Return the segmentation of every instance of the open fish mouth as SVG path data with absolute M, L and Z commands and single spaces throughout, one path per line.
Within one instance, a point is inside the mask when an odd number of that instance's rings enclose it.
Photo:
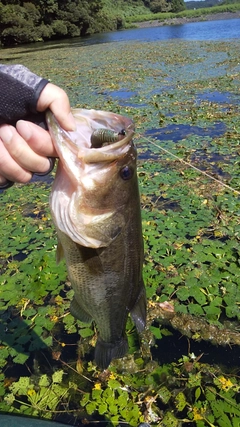
M 76 123 L 76 131 L 67 132 L 61 128 L 53 114 L 49 110 L 47 113 L 47 121 L 50 129 L 55 138 L 58 138 L 58 149 L 63 152 L 67 149 L 73 153 L 86 164 L 90 163 L 109 162 L 116 160 L 126 154 L 129 148 L 130 141 L 134 138 L 134 124 L 130 119 L 117 114 L 96 110 L 74 109 L 72 110 Z

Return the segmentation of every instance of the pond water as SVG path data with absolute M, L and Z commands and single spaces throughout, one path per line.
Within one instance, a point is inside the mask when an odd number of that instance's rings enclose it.
M 189 23 L 178 25 L 172 25 L 132 29 L 103 34 L 95 36 L 92 36 L 86 39 L 86 43 L 102 43 L 128 40 L 139 41 L 144 41 L 148 42 L 152 41 L 172 39 L 199 40 L 212 40 L 233 39 L 240 38 L 240 19 L 233 19 L 229 20 L 220 20 L 197 22 Z
M 63 47 L 63 48 L 69 45 L 78 47 L 83 46 L 106 43 L 130 41 L 153 42 L 164 40 L 178 39 L 183 40 L 202 40 L 207 41 L 216 40 L 228 40 L 240 38 L 240 19 L 217 20 L 189 23 L 178 25 L 170 25 L 154 27 L 138 28 L 109 32 L 83 37 L 78 37 L 71 39 L 67 39 L 56 41 L 34 43 L 23 46 L 23 52 L 34 50 L 53 49 Z M 10 50 L 14 52 L 14 48 Z

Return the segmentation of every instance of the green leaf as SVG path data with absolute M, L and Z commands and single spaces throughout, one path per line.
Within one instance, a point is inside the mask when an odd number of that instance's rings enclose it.
M 118 407 L 114 401 L 112 404 L 109 404 L 109 414 L 111 414 L 111 419 L 113 422 L 113 416 L 117 415 L 118 413 L 119 408 Z
M 80 405 L 83 407 L 89 402 L 90 397 L 90 393 L 85 393 L 80 401 Z
M 99 404 L 98 409 L 98 411 L 100 415 L 104 415 L 106 413 L 108 408 L 106 403 L 102 402 L 103 403 Z
M 232 427 L 232 423 L 229 418 L 225 413 L 222 413 L 217 419 L 217 421 L 220 427 Z
M 168 403 L 172 396 L 171 392 L 170 391 L 167 387 L 164 386 L 159 389 L 158 388 L 157 394 L 160 399 L 161 399 L 164 404 L 167 404 Z
M 64 373 L 64 371 L 62 370 L 61 370 L 54 372 L 52 375 L 52 382 L 54 383 L 61 384 L 62 382 L 63 377 Z
M 215 304 L 211 304 L 208 306 L 203 307 L 204 310 L 207 315 L 207 317 L 210 319 L 214 319 L 212 320 L 218 319 L 219 316 L 221 312 L 220 307 L 217 307 L 213 305 Z
M 186 407 L 187 403 L 185 396 L 183 392 L 181 392 L 177 394 L 175 398 L 176 400 L 176 406 L 179 412 L 180 411 L 184 411 L 182 410 Z
M 92 329 L 88 328 L 81 328 L 79 331 L 80 335 L 84 338 L 91 337 L 94 333 L 94 331 Z
M 198 400 L 201 395 L 201 388 L 199 387 L 197 387 L 195 391 L 195 399 Z
M 87 402 L 86 409 L 87 413 L 90 415 L 91 415 L 96 411 L 97 407 L 97 403 L 95 402 L 89 402 L 88 404 Z
M 6 392 L 4 385 L 5 384 L 0 383 L 0 396 L 4 396 Z
M 184 301 L 188 299 L 189 297 L 189 289 L 187 287 L 183 286 L 178 289 L 176 293 L 178 298 L 180 301 Z
M 203 305 L 206 303 L 206 297 L 200 289 L 196 287 L 197 288 L 191 288 L 189 294 L 196 300 L 198 304 Z
M 28 360 L 29 356 L 29 354 L 27 354 L 19 353 L 18 355 L 13 358 L 13 361 L 16 363 L 23 364 Z
M 196 316 L 200 316 L 204 314 L 203 308 L 199 305 L 195 303 L 189 303 L 188 305 L 188 309 L 189 313 Z
M 28 388 L 30 384 L 30 378 L 28 377 L 20 377 L 20 379 L 16 382 L 12 383 L 9 388 L 15 394 L 26 394 Z
M 151 332 L 152 332 L 156 339 L 161 339 L 162 337 L 161 331 L 159 327 L 150 326 L 150 328 L 149 328 Z
M 118 405 L 120 408 L 124 408 L 127 404 L 128 400 L 128 393 L 126 392 L 122 392 L 119 396 L 117 400 Z
M 94 389 L 92 391 L 92 399 L 95 400 L 99 400 L 101 398 L 102 390 Z
M 50 382 L 46 374 L 44 374 L 40 377 L 39 382 L 40 383 L 38 383 L 40 387 L 48 387 L 50 384 Z
M 108 382 L 109 387 L 115 390 L 115 389 L 119 389 L 121 386 L 120 382 L 114 379 L 110 379 Z
M 177 427 L 179 426 L 179 422 L 177 418 L 175 418 L 175 417 L 171 412 L 167 411 L 163 418 L 162 422 L 162 426 L 165 427 Z
M 7 404 L 7 405 L 12 406 L 15 400 L 15 396 L 14 393 L 8 393 L 5 397 L 4 399 Z

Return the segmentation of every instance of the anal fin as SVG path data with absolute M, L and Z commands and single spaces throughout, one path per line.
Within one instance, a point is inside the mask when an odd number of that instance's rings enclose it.
M 75 298 L 74 296 L 70 306 L 70 311 L 72 315 L 72 316 L 85 323 L 89 323 L 92 321 L 92 317 L 80 306 Z

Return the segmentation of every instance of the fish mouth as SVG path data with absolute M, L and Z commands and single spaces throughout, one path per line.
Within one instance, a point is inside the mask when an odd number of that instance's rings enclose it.
M 124 138 L 116 142 L 97 148 L 80 149 L 78 152 L 78 158 L 88 164 L 90 163 L 111 162 L 118 160 L 126 154 L 129 150 L 131 141 L 133 140 L 134 130 L 129 126 L 126 130 L 125 128 L 126 135 Z
M 58 139 L 58 149 L 61 151 L 67 149 L 74 153 L 78 159 L 82 161 L 86 164 L 104 162 L 111 162 L 120 158 L 127 153 L 131 145 L 130 143 L 134 135 L 134 124 L 131 119 L 111 112 L 105 112 L 97 110 L 72 109 L 72 113 L 75 119 L 76 125 L 76 131 L 66 131 L 62 129 L 54 115 L 49 110 L 46 116 L 50 131 L 55 137 L 57 140 L 57 135 L 60 136 L 61 144 L 62 148 L 59 147 L 60 143 Z M 121 134 L 124 129 L 124 135 L 120 140 L 111 142 L 98 148 L 91 147 L 91 137 L 94 132 L 100 129 L 110 131 Z

